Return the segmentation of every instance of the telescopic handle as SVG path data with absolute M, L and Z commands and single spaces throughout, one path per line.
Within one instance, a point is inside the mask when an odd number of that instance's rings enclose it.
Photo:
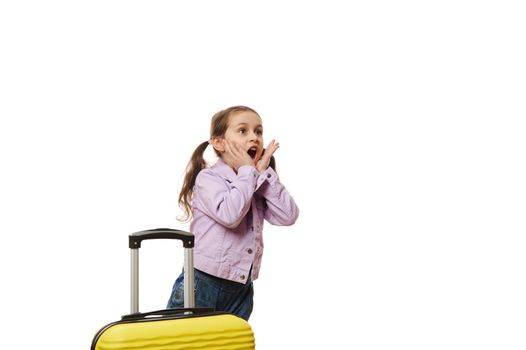
M 171 239 L 182 240 L 184 248 L 193 248 L 195 241 L 193 234 L 185 231 L 177 230 L 166 228 L 160 228 L 156 229 L 141 231 L 129 235 L 129 249 L 136 249 L 141 247 L 141 242 L 145 240 L 158 239 Z
M 135 314 L 139 312 L 139 250 L 142 241 L 154 239 L 174 239 L 183 241 L 184 251 L 184 308 L 195 308 L 194 279 L 193 250 L 195 239 L 193 234 L 185 231 L 163 228 L 158 229 L 148 230 L 137 232 L 129 235 L 129 247 L 131 250 L 131 277 L 130 308 L 131 314 Z

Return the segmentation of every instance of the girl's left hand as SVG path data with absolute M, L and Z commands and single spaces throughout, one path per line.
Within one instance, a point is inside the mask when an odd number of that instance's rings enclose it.
M 267 169 L 270 163 L 271 158 L 276 150 L 279 148 L 279 143 L 275 142 L 275 140 L 272 140 L 264 151 L 262 156 L 261 159 L 257 162 L 256 167 L 257 171 L 261 173 Z

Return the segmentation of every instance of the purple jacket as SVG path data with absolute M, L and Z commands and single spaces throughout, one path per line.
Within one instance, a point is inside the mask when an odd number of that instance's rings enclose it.
M 276 173 L 270 167 L 261 174 L 252 166 L 241 166 L 237 173 L 220 159 L 212 167 L 204 169 L 198 174 L 194 188 L 192 204 L 193 210 L 193 220 L 189 229 L 195 234 L 194 264 L 195 268 L 215 276 L 242 283 L 247 283 L 251 266 L 252 266 L 252 281 L 258 278 L 264 246 L 262 232 L 264 219 L 274 225 L 292 225 L 297 219 L 299 211 L 292 197 L 280 182 Z

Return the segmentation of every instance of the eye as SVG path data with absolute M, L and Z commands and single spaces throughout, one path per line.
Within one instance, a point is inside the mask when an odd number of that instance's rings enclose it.
M 262 136 L 263 135 L 263 131 L 261 130 L 256 130 L 256 132 L 255 132 L 257 136 Z
M 241 128 L 237 131 L 241 134 L 245 134 L 246 133 L 246 129 L 245 128 Z

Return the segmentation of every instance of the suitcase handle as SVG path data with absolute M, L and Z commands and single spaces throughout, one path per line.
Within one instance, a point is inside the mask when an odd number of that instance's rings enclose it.
M 166 228 L 159 228 L 157 229 L 147 230 L 134 233 L 129 236 L 129 249 L 137 249 L 141 247 L 141 242 L 145 240 L 158 239 L 173 239 L 182 240 L 184 248 L 194 248 L 195 238 L 193 234 L 185 231 L 177 230 Z
M 194 281 L 193 248 L 194 248 L 195 238 L 193 234 L 188 232 L 166 228 L 159 228 L 157 229 L 141 231 L 129 235 L 129 247 L 131 250 L 131 273 L 130 306 L 131 314 L 139 314 L 139 249 L 143 240 L 160 239 L 176 239 L 183 241 L 184 251 L 184 277 L 185 281 L 184 288 L 184 308 L 195 308 Z
M 173 309 L 166 309 L 154 311 L 143 313 L 135 313 L 122 316 L 121 320 L 139 320 L 152 317 L 150 316 L 160 316 L 158 317 L 185 314 L 194 314 L 192 315 L 201 314 L 212 313 L 216 312 L 214 308 L 175 308 Z

